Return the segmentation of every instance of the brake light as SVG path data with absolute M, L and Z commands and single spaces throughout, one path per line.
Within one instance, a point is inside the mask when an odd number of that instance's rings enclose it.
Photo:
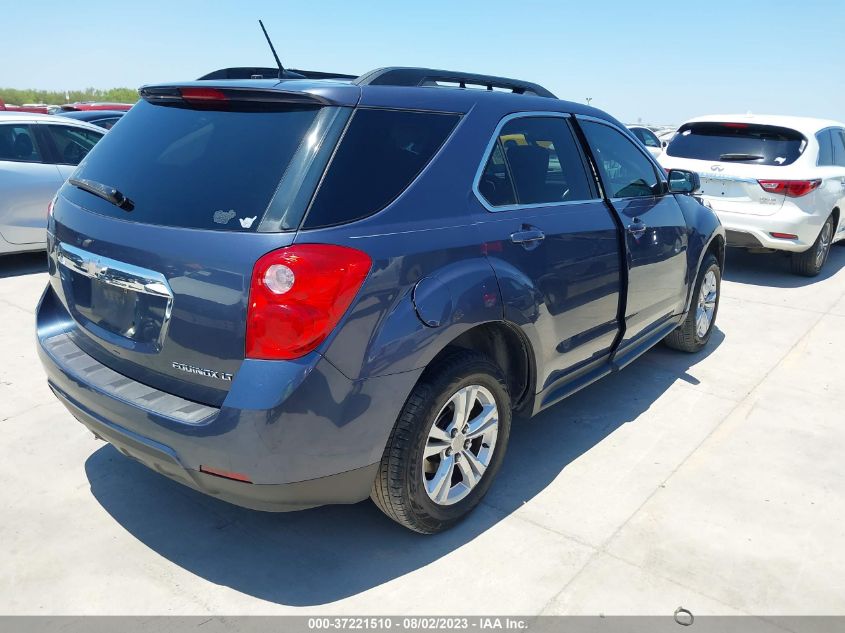
M 747 128 L 750 126 L 748 124 L 742 123 L 723 123 L 722 126 L 727 128 L 742 129 Z
M 186 101 L 190 103 L 200 104 L 214 102 L 228 101 L 226 94 L 219 90 L 211 88 L 197 87 L 186 87 L 179 90 L 181 97 Z
M 821 185 L 821 179 L 815 179 L 813 180 L 758 180 L 758 182 L 763 189 L 768 192 L 784 195 L 790 197 L 801 197 L 810 193 Z
M 251 281 L 246 330 L 246 358 L 277 360 L 298 358 L 314 350 L 332 331 L 348 308 L 369 272 L 372 261 L 367 254 L 352 248 L 334 245 L 302 244 L 278 249 L 263 256 L 255 263 Z

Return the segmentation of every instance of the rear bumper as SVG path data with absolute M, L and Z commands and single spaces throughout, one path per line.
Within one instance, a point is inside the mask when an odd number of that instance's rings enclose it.
M 359 502 L 369 495 L 381 455 L 395 419 L 419 374 L 412 372 L 351 382 L 318 354 L 294 363 L 247 360 L 235 377 L 229 394 L 220 409 L 183 401 L 184 407 L 172 397 L 118 375 L 71 343 L 79 335 L 49 287 L 39 303 L 37 315 L 38 351 L 52 390 L 78 421 L 122 452 L 158 472 L 192 488 L 240 506 L 268 511 L 286 511 L 327 504 Z M 222 478 L 200 471 L 200 466 L 247 476 L 251 483 Z M 61 348 L 54 344 L 56 337 L 64 337 Z
M 363 500 L 368 496 L 378 468 L 378 463 L 351 471 L 316 479 L 284 484 L 254 484 L 236 481 L 186 468 L 172 448 L 139 435 L 108 421 L 95 417 L 92 412 L 81 407 L 67 394 L 51 384 L 53 392 L 75 417 L 99 438 L 110 443 L 123 454 L 138 461 L 153 470 L 193 489 L 236 505 L 257 510 L 278 512 L 299 510 L 322 505 L 352 503 Z
M 810 248 L 817 238 L 826 217 L 805 212 L 787 200 L 778 212 L 770 215 L 759 215 L 731 212 L 719 208 L 719 199 L 705 197 L 719 218 L 727 233 L 727 245 L 748 248 L 764 248 L 795 252 L 802 252 Z M 774 238 L 771 233 L 779 233 L 797 235 L 794 239 Z

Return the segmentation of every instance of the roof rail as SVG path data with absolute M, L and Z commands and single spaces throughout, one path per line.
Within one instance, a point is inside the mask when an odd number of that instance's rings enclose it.
M 233 67 L 216 70 L 198 78 L 199 81 L 225 79 L 251 79 L 256 78 L 279 79 L 279 69 L 275 67 Z M 352 80 L 358 76 L 349 74 L 291 69 L 285 69 L 283 78 L 296 79 L 329 79 Z
M 525 81 L 494 76 L 454 71 L 412 67 L 388 67 L 371 71 L 357 78 L 353 83 L 360 85 L 426 86 L 435 86 L 439 82 L 457 83 L 463 89 L 467 84 L 486 87 L 490 92 L 495 88 L 508 89 L 517 94 L 530 94 L 552 98 L 556 98 L 554 94 L 545 88 L 537 84 Z

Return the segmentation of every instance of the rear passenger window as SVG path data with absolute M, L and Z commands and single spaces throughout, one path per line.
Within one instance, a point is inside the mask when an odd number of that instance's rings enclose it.
M 834 165 L 833 151 L 833 147 L 831 139 L 832 134 L 830 130 L 824 130 L 816 134 L 816 137 L 819 144 L 819 153 L 817 163 L 818 166 L 829 166 Z
M 515 205 L 550 204 L 593 199 L 595 194 L 589 180 L 584 162 L 568 123 L 565 119 L 558 117 L 525 117 L 510 120 L 501 130 L 478 182 L 478 191 L 492 207 Z
M 589 121 L 580 121 L 597 163 L 608 198 L 648 197 L 661 194 L 662 187 L 651 162 L 635 144 L 623 133 L 607 125 Z
M 845 166 L 845 131 L 838 129 L 833 129 L 830 134 L 832 138 L 833 154 L 833 160 L 831 164 L 839 166 Z
M 36 145 L 29 125 L 0 125 L 0 160 L 5 160 L 27 162 L 41 162 L 41 155 Z
M 305 219 L 304 228 L 313 228 L 350 222 L 370 215 L 384 208 L 405 190 L 433 157 L 458 122 L 460 115 L 450 114 L 372 109 L 360 109 L 355 113 L 320 186 Z

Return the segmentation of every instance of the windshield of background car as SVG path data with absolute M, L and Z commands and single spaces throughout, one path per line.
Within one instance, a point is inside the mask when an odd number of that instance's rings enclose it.
M 143 223 L 190 228 L 255 232 L 284 173 L 318 115 L 320 107 L 300 106 L 270 111 L 200 110 L 151 104 L 141 100 L 96 146 L 80 165 L 72 177 L 90 180 L 115 188 L 134 203 L 134 210 L 128 212 L 98 197 L 69 186 L 62 193 L 85 208 L 100 214 Z
M 670 143 L 666 151 L 669 156 L 719 162 L 734 162 L 761 165 L 789 165 L 799 158 L 807 145 L 807 141 L 802 134 L 795 130 L 778 126 L 728 122 L 699 122 L 683 125 Z

